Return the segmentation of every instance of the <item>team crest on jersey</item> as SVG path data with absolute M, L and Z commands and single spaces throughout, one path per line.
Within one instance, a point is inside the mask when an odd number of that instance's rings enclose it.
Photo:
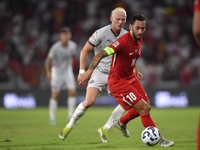
M 90 37 L 90 40 L 95 41 L 96 37 L 95 35 L 92 35 L 92 37 Z
M 119 42 L 117 41 L 112 44 L 115 48 L 119 45 Z

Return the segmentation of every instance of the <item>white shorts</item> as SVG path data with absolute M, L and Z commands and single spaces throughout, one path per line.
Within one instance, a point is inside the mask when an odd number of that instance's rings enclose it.
M 98 70 L 100 69 L 96 68 L 92 74 L 92 75 L 89 81 L 88 80 L 88 84 L 87 88 L 90 87 L 94 87 L 98 88 L 100 92 L 102 91 L 103 87 L 106 88 L 107 91 L 110 96 L 111 93 L 108 87 L 108 75 L 109 75 L 108 73 L 104 73 Z
M 57 91 L 55 92 L 60 92 L 62 90 L 70 89 L 75 90 L 76 88 L 76 84 L 75 79 L 73 73 L 67 75 L 66 76 L 58 77 L 51 77 L 51 91 L 53 92 Z

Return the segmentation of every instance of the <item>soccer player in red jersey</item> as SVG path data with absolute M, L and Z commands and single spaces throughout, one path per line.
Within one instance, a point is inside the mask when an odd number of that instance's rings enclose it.
M 145 17 L 141 14 L 137 14 L 132 17 L 131 22 L 129 26 L 130 31 L 122 36 L 116 41 L 97 54 L 96 54 L 91 63 L 89 68 L 83 75 L 82 79 L 79 79 L 79 84 L 82 84 L 89 79 L 93 71 L 101 60 L 103 58 L 113 54 L 111 66 L 108 79 L 108 83 L 110 90 L 115 98 L 124 109 L 127 110 L 129 115 L 137 115 L 133 117 L 136 117 L 140 116 L 142 123 L 145 128 L 149 126 L 156 126 L 149 113 L 151 108 L 149 99 L 143 87 L 137 78 L 138 73 L 136 63 L 137 60 L 141 54 L 142 42 L 142 37 L 145 31 L 146 27 Z M 167 140 L 162 137 L 159 143 L 161 147 L 162 146 L 166 147 L 173 146 L 174 142 Z M 118 119 L 118 128 L 122 127 L 124 126 Z M 115 125 L 115 120 L 114 123 Z

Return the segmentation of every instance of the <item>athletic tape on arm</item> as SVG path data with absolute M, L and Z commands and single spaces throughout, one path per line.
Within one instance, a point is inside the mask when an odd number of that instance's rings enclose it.
M 112 48 L 108 47 L 107 46 L 104 50 L 107 52 L 108 56 L 114 54 L 115 52 Z

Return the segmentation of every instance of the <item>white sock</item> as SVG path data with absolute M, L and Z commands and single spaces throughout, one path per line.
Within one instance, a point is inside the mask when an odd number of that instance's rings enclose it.
M 76 109 L 71 119 L 70 118 L 70 122 L 67 124 L 67 128 L 68 127 L 72 129 L 77 121 L 84 115 L 87 109 L 87 108 L 84 107 L 82 103 L 80 103 Z
M 68 97 L 67 103 L 68 107 L 68 119 L 71 119 L 72 116 L 76 107 L 77 101 L 76 102 L 76 97 L 74 96 L 72 97 Z
M 50 119 L 51 121 L 55 121 L 55 116 L 57 108 L 57 104 L 58 106 L 57 101 L 58 100 L 55 100 L 51 98 L 49 101 L 49 111 Z
M 122 105 L 118 105 L 114 110 L 111 115 L 107 122 L 106 123 L 103 127 L 105 130 L 109 131 L 111 128 L 113 124 L 113 119 L 119 119 L 125 114 L 126 110 L 125 110 L 120 106 Z

